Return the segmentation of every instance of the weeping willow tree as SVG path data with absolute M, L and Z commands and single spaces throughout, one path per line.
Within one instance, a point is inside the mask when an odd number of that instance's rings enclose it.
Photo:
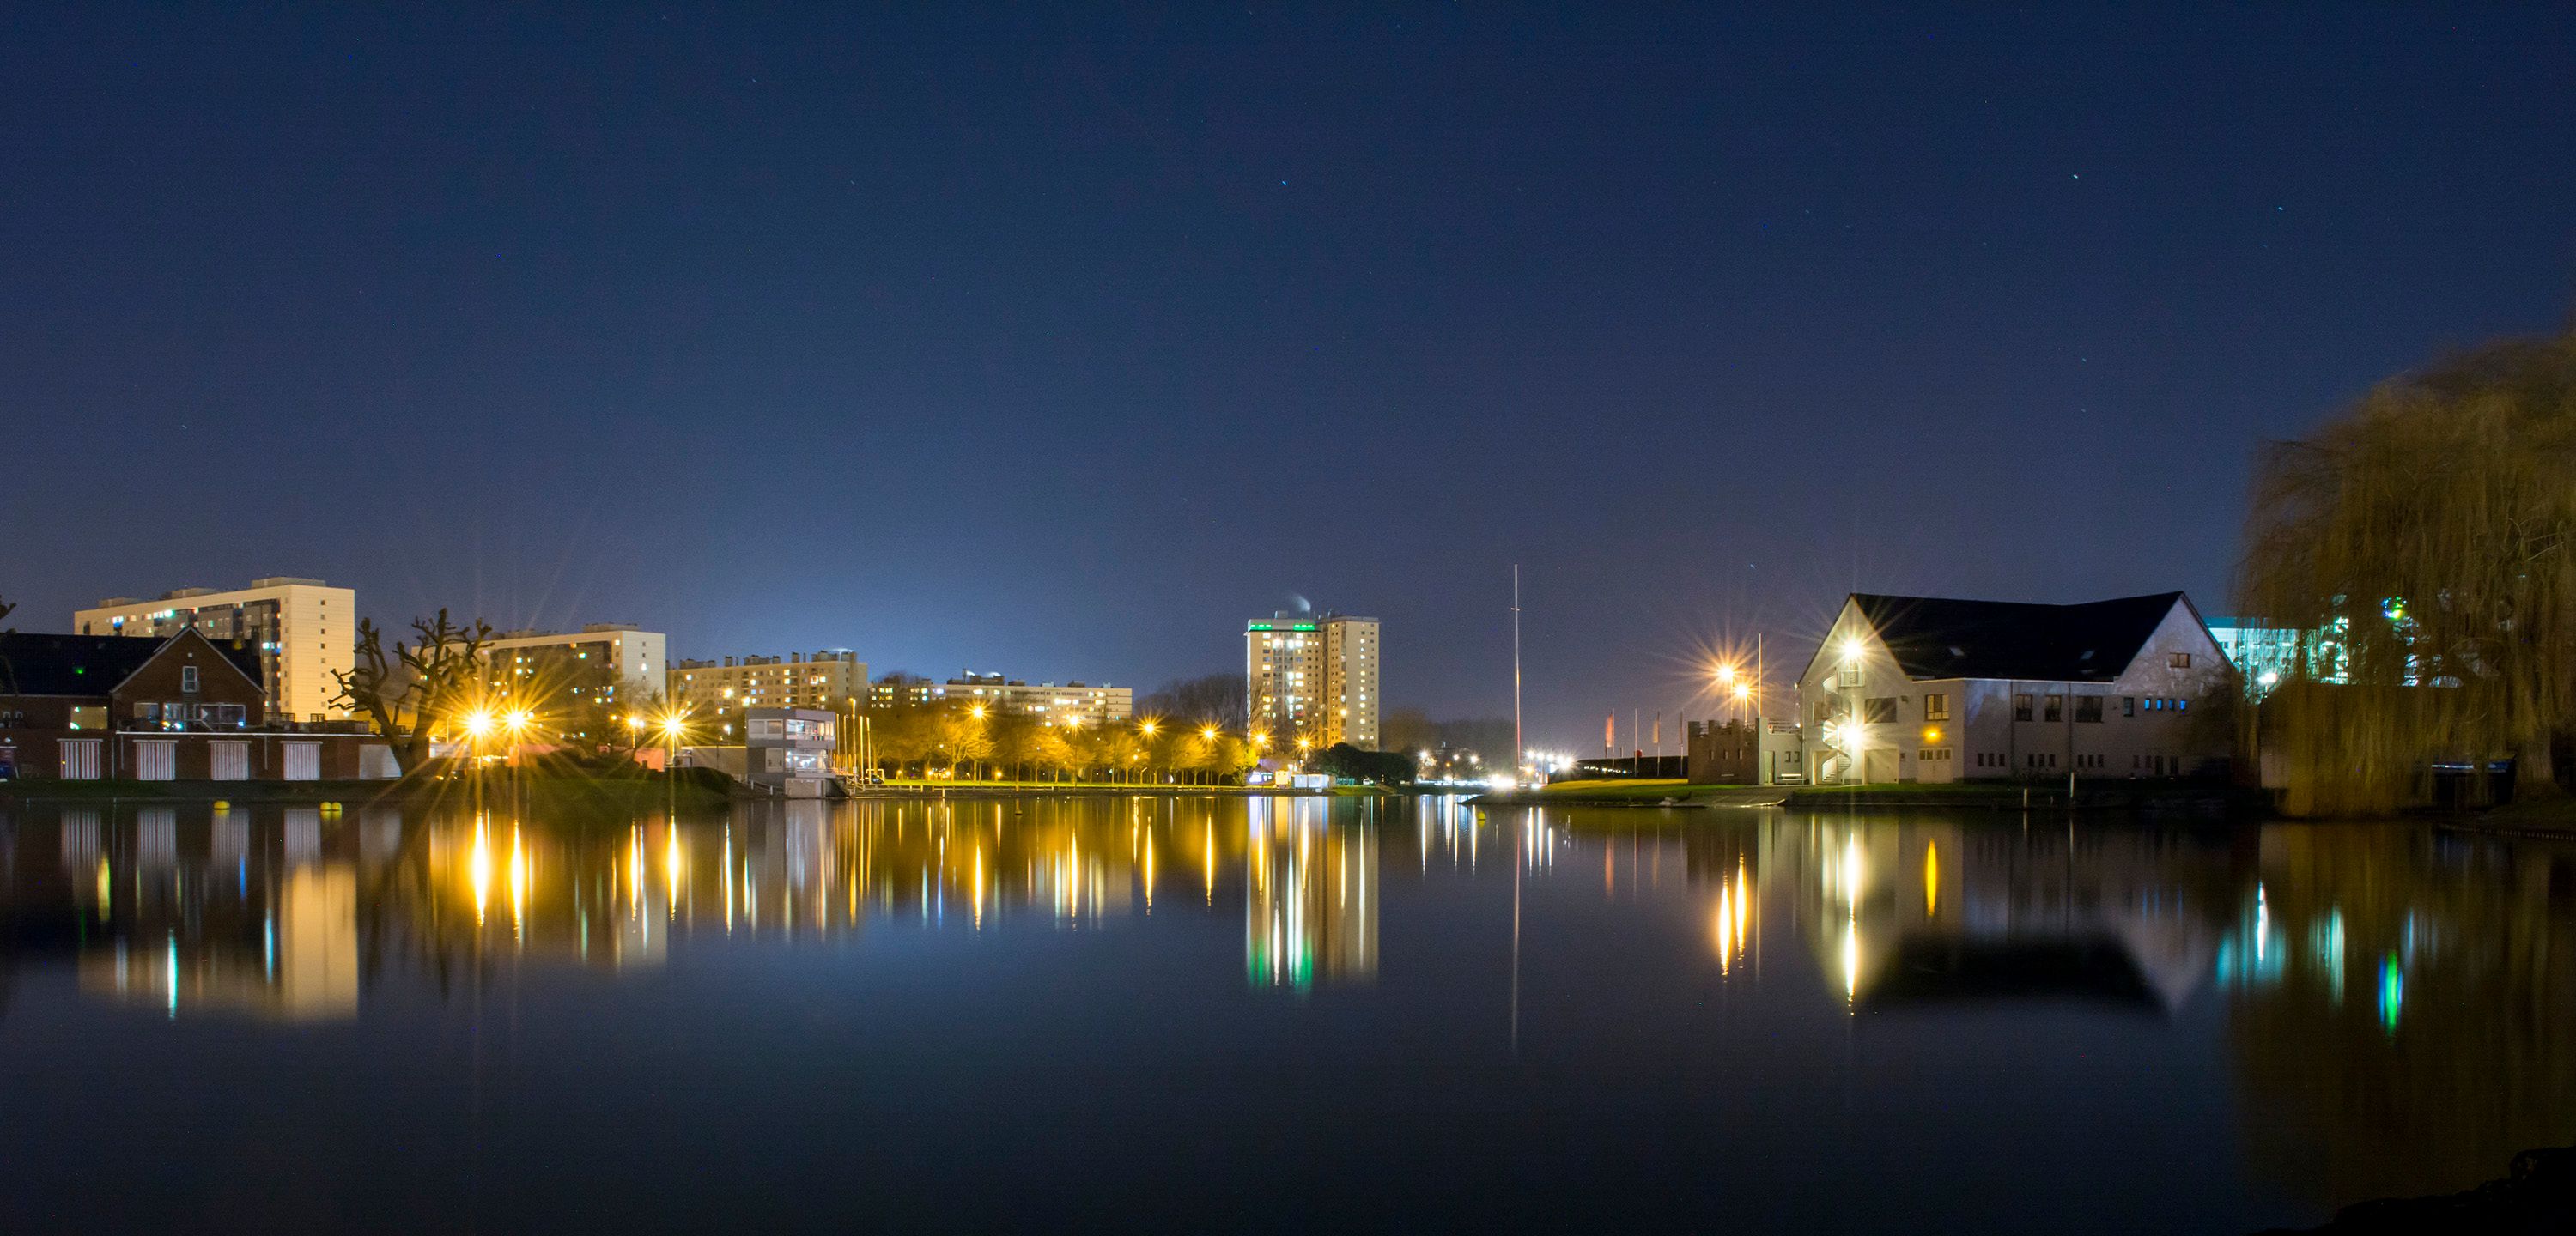
M 2309 815 L 2385 812 L 2417 797 L 2428 762 L 2517 760 L 2517 793 L 2555 794 L 2552 740 L 2576 726 L 2576 332 L 2554 338 L 2499 343 L 2383 384 L 2308 439 L 2269 443 L 2257 463 L 2239 588 L 2245 611 L 2302 633 L 2302 653 L 2261 711 L 2266 752 L 2287 762 L 2291 810 Z

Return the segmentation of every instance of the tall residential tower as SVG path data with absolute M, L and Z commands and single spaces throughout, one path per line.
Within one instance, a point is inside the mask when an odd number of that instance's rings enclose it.
M 246 588 L 222 592 L 198 587 L 178 588 L 150 601 L 115 596 L 74 614 L 74 630 L 81 634 L 164 638 L 190 628 L 215 641 L 242 641 L 258 654 L 271 722 L 346 719 L 350 712 L 336 703 L 339 690 L 338 674 L 354 668 L 353 643 L 357 622 L 353 591 L 303 577 L 268 577 L 255 580 Z
M 1251 728 L 1286 746 L 1302 740 L 1319 749 L 1344 742 L 1365 750 L 1376 750 L 1379 740 L 1380 690 L 1379 620 L 1331 613 L 1317 615 L 1280 613 L 1268 619 L 1254 619 L 1246 625 L 1247 699 Z

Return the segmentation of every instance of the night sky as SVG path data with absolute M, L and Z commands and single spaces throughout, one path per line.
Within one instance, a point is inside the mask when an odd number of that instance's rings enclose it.
M 1897 10 L 1786 16 L 1662 7 L 1381 4 L 1326 18 L 1299 6 L 1053 11 L 924 4 L 452 16 L 431 5 L 237 15 L 230 6 L 14 8 L 0 47 L 0 585 L 22 630 L 59 629 L 97 597 L 301 574 L 353 587 L 380 621 L 447 605 L 505 627 L 622 620 L 669 632 L 677 657 L 852 646 L 878 669 L 1136 683 L 1241 667 L 1241 621 L 1303 599 L 1385 620 L 1388 701 L 1445 716 L 1509 713 L 1509 566 L 1524 563 L 1532 741 L 1596 744 L 1604 711 L 1676 707 L 1724 633 L 1766 630 L 1782 682 L 1849 589 L 2060 601 L 2181 588 L 2223 613 L 2250 454 L 2261 438 L 2298 433 L 2381 377 L 2488 336 L 2560 327 L 2576 294 L 2576 7 L 2254 6 L 2224 12 Z

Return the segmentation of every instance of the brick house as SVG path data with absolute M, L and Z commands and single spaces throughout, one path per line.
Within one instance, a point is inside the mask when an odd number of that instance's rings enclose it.
M 54 634 L 0 634 L 0 779 L 133 780 L 303 780 L 392 777 L 391 750 L 352 725 L 266 725 L 267 704 L 256 653 L 245 645 L 221 645 L 191 628 L 161 640 Z

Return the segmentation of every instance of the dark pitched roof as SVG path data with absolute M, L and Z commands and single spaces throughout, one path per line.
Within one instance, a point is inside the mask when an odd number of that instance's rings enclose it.
M 0 633 L 0 659 L 6 659 L 6 670 L 0 670 L 0 694 L 104 697 L 175 640 L 199 636 L 191 630 L 165 639 L 32 633 Z M 256 684 L 263 679 L 255 652 L 240 641 L 205 641 Z
M 2070 605 L 2056 605 L 1861 594 L 1850 597 L 1909 677 L 1917 679 L 1965 678 L 2108 682 L 2122 674 L 2163 619 L 2184 596 L 2180 591 Z

